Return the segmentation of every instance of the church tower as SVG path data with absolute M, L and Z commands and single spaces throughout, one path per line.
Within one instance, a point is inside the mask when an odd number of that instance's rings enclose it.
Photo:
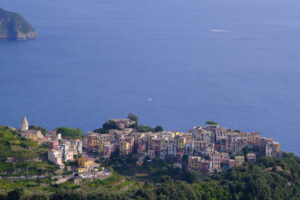
M 20 130 L 23 132 L 27 131 L 28 129 L 28 125 L 29 127 L 28 122 L 26 118 L 26 116 L 24 116 L 22 121 Z

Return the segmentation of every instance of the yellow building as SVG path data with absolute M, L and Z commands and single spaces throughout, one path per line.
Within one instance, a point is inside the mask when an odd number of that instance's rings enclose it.
M 184 147 L 185 139 L 186 138 L 180 137 L 178 141 L 178 151 L 183 151 Z
M 256 132 L 252 132 L 254 133 L 250 133 L 246 134 L 246 139 L 247 143 L 258 145 L 260 144 L 260 133 Z
M 80 173 L 87 171 L 86 170 L 86 168 L 77 168 L 77 172 Z
M 276 142 L 274 142 L 274 147 L 275 147 L 277 152 L 280 152 L 280 144 Z
M 121 141 L 120 144 L 120 154 L 123 155 L 129 155 L 130 145 L 130 143 L 125 141 Z
M 78 167 L 81 168 L 89 168 L 93 167 L 94 161 L 93 159 L 85 157 L 82 157 L 78 159 Z
M 237 166 L 241 166 L 245 161 L 244 156 L 235 156 L 235 160 L 237 164 Z
M 180 136 L 185 135 L 183 133 L 179 132 L 175 132 L 175 136 L 179 135 Z

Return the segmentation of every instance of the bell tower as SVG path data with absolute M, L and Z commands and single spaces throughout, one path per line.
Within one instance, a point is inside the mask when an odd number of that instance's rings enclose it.
M 23 132 L 27 131 L 29 127 L 28 122 L 26 118 L 26 116 L 24 116 L 22 120 L 22 121 L 21 125 L 20 130 Z

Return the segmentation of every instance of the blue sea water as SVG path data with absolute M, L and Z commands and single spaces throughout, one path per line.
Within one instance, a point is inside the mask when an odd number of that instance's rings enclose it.
M 186 131 L 196 125 L 203 125 L 206 120 L 218 121 L 222 126 L 248 131 L 259 131 L 264 136 L 273 138 L 280 143 L 283 150 L 293 152 L 300 156 L 300 136 L 299 132 L 300 114 L 300 77 L 300 0 L 188 0 L 90 0 L 0 0 L 0 7 L 20 13 L 31 23 L 39 35 L 37 39 L 29 41 L 0 41 L 0 124 L 4 125 L 19 126 L 22 116 L 26 115 L 30 124 L 40 125 L 50 129 L 60 126 L 79 127 L 85 131 L 100 127 L 109 118 L 125 117 L 130 112 L 136 113 L 140 118 L 141 123 L 154 126 L 160 124 L 166 129 Z

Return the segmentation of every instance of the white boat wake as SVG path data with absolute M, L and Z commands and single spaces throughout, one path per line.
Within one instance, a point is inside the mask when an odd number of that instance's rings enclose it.
M 231 32 L 231 31 L 220 29 L 211 29 L 210 32 L 217 32 L 224 33 Z

